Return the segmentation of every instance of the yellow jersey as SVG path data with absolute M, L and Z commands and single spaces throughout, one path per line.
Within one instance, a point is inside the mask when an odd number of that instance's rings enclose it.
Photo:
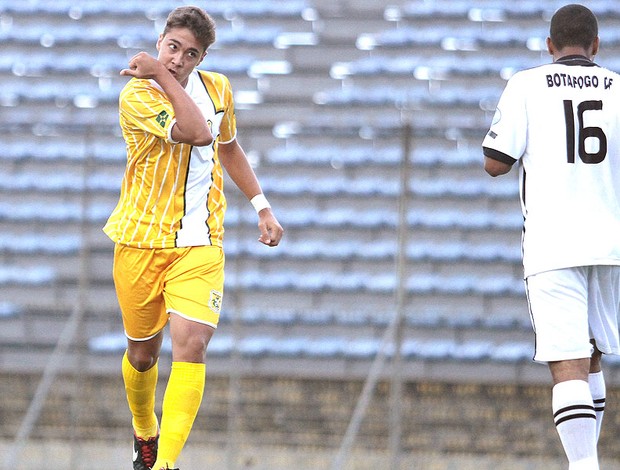
M 103 230 L 114 242 L 139 248 L 162 248 L 209 245 L 222 246 L 226 200 L 223 190 L 223 172 L 217 153 L 219 143 L 228 143 L 236 139 L 236 123 L 232 90 L 228 80 L 223 74 L 194 70 L 185 89 L 201 110 L 211 130 L 214 140 L 210 146 L 198 147 L 172 141 L 171 133 L 175 120 L 174 110 L 166 95 L 155 81 L 132 78 L 122 90 L 119 99 L 120 124 L 126 145 L 127 163 L 121 187 L 119 202 L 109 218 Z

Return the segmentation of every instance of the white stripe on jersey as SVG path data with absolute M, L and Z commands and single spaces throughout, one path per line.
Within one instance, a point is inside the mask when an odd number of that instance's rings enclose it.
M 205 147 L 193 148 L 191 154 L 185 190 L 185 198 L 186 212 L 181 221 L 181 228 L 177 233 L 177 246 L 203 245 L 208 243 L 208 227 L 206 223 L 209 215 L 207 204 L 209 192 L 212 188 L 213 182 L 211 174 L 215 165 L 213 144 Z M 199 107 L 208 122 L 213 122 L 211 128 L 214 132 L 219 129 L 222 116 L 215 107 L 212 100 L 200 79 L 198 73 L 194 72 L 190 76 L 188 83 L 185 89 Z M 213 135 L 215 140 L 218 135 Z

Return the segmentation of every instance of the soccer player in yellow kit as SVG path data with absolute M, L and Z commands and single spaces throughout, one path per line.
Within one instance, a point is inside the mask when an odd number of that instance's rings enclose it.
M 184 5 L 172 11 L 157 42 L 157 59 L 142 51 L 133 57 L 120 75 L 132 77 L 119 96 L 120 123 L 127 150 L 127 164 L 118 203 L 103 230 L 115 243 L 113 275 L 128 344 L 122 363 L 122 371 L 134 432 L 133 470 L 172 469 L 188 437 L 201 402 L 204 389 L 206 348 L 218 324 L 224 285 L 223 224 L 226 202 L 223 190 L 223 168 L 252 204 L 258 214 L 259 242 L 269 246 L 278 246 L 283 232 L 236 137 L 236 124 L 231 86 L 225 75 L 196 70 L 215 39 L 215 23 L 203 9 Z M 172 366 L 163 401 L 161 425 L 155 413 L 155 391 L 158 375 L 158 363 L 164 327 L 169 322 L 172 345 Z

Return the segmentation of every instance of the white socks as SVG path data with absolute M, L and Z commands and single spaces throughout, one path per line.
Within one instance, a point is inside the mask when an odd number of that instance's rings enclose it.
M 577 380 L 570 380 L 556 384 L 553 388 L 552 404 L 555 425 L 569 462 L 569 470 L 599 470 L 597 455 L 597 423 L 592 396 L 588 382 Z
M 605 406 L 606 396 L 606 387 L 603 372 L 598 372 L 589 374 L 589 386 L 595 409 L 597 425 L 597 442 L 600 435 L 601 428 Z

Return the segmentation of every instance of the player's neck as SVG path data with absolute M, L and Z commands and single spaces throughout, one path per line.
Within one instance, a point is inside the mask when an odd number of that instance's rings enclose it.
M 554 50 L 552 55 L 554 62 L 568 58 L 576 57 L 580 57 L 592 61 L 594 57 L 592 50 L 587 50 L 582 47 L 576 46 L 568 46 L 558 50 Z
M 567 55 L 564 55 L 556 59 L 554 59 L 554 63 L 562 64 L 566 64 L 585 65 L 593 63 L 591 59 L 586 56 L 582 54 L 571 54 Z

